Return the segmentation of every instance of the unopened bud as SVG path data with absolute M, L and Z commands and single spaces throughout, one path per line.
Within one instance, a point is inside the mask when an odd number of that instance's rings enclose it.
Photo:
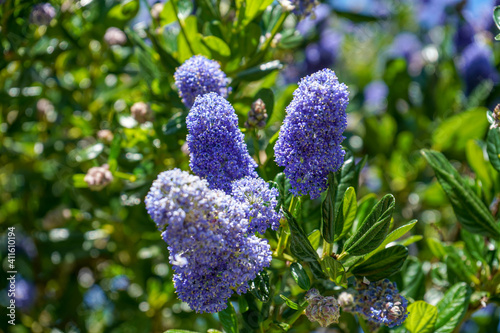
M 109 165 L 105 164 L 99 167 L 94 167 L 90 168 L 84 178 L 84 180 L 88 185 L 91 190 L 96 191 L 102 190 L 106 186 L 113 180 L 113 176 L 109 169 Z
M 157 3 L 153 5 L 151 9 L 151 15 L 153 19 L 158 20 L 162 11 L 163 11 L 164 5 L 163 3 Z
M 133 104 L 131 108 L 131 112 L 132 116 L 137 122 L 141 124 L 146 122 L 147 121 L 151 120 L 152 116 L 152 111 L 149 105 L 143 102 L 138 102 L 134 104 Z
M 261 128 L 265 127 L 266 123 L 268 117 L 265 104 L 262 99 L 258 98 L 252 105 L 252 107 L 248 114 L 248 118 L 245 123 L 245 127 L 250 128 Z
M 98 139 L 99 139 L 108 143 L 109 143 L 113 140 L 114 136 L 113 133 L 109 130 L 107 129 L 103 129 L 105 130 L 99 130 L 97 134 Z
M 309 303 L 305 311 L 307 318 L 312 322 L 318 322 L 322 327 L 326 327 L 333 323 L 338 323 L 340 315 L 340 313 L 337 301 L 334 296 L 325 297 L 321 296 L 316 289 L 312 289 L 306 294 L 306 299 Z
M 105 34 L 104 37 L 105 42 L 109 45 L 122 45 L 126 44 L 127 40 L 125 33 L 121 30 L 115 27 L 111 27 L 107 29 Z

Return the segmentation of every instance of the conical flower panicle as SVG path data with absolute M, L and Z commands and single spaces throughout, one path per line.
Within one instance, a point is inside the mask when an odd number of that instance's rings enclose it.
M 346 115 L 345 111 L 349 101 L 349 93 L 345 84 L 339 82 L 337 77 L 331 69 L 324 69 L 302 79 L 299 83 L 299 87 L 295 90 L 293 99 L 286 109 L 287 114 L 280 132 L 278 140 L 274 148 L 277 164 L 285 168 L 284 172 L 289 179 L 292 187 L 291 192 L 295 195 L 310 195 L 311 199 L 317 198 L 327 187 L 327 178 L 329 173 L 337 171 L 343 163 L 345 153 L 342 149 L 341 144 L 344 138 L 343 133 L 347 125 Z
M 238 119 L 234 110 L 230 103 L 215 93 L 210 93 L 198 97 L 188 115 L 186 120 L 188 131 L 187 142 L 190 154 L 190 167 L 195 174 L 207 180 L 211 189 L 222 189 L 228 194 L 231 190 L 231 182 L 248 176 L 257 177 L 255 170 L 257 165 L 249 154 L 242 134 L 238 127 Z

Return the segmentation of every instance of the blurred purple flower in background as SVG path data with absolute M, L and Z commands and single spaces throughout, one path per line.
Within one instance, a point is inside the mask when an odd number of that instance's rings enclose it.
M 30 17 L 30 22 L 36 25 L 48 25 L 56 15 L 56 12 L 53 6 L 49 3 L 44 3 L 36 5 L 32 8 L 32 11 Z
M 371 82 L 365 86 L 364 91 L 364 104 L 368 111 L 375 113 L 379 113 L 383 111 L 386 107 L 387 103 L 387 98 L 389 91 L 389 89 L 383 80 L 377 80 Z
M 107 298 L 104 292 L 100 286 L 96 284 L 94 284 L 84 295 L 83 297 L 83 301 L 86 306 L 91 309 L 94 310 L 101 308 L 106 304 L 107 300 Z
M 481 42 L 474 42 L 465 48 L 458 61 L 458 69 L 465 82 L 466 88 L 466 93 L 469 94 L 484 80 L 492 80 L 494 84 L 498 83 L 499 75 L 493 63 L 493 52 L 487 45 Z
M 25 279 L 22 276 L 18 275 L 16 277 L 16 290 L 15 292 L 16 306 L 25 311 L 29 309 L 33 304 L 36 298 L 36 290 L 35 286 L 32 282 Z

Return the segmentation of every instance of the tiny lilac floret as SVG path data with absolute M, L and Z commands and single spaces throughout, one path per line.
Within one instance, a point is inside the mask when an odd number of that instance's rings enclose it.
M 184 62 L 181 66 L 177 68 L 174 76 L 175 80 L 175 84 L 178 89 L 179 95 L 186 107 L 191 108 L 198 96 L 202 96 L 208 93 L 213 92 L 225 98 L 226 98 L 231 89 L 228 85 L 230 83 L 225 74 L 220 68 L 218 61 L 208 59 L 200 54 L 192 57 Z
M 323 69 L 301 80 L 292 100 L 286 109 L 286 116 L 274 149 L 277 164 L 285 168 L 284 172 L 289 179 L 292 187 L 290 192 L 296 195 L 310 195 L 311 199 L 317 198 L 327 187 L 327 178 L 329 173 L 337 171 L 343 165 L 345 152 L 342 148 L 341 144 L 344 138 L 343 133 L 347 125 L 346 108 L 349 102 L 349 93 L 345 84 L 339 82 L 337 77 L 331 69 Z
M 216 93 L 210 93 L 198 97 L 187 117 L 186 122 L 188 130 L 187 141 L 190 154 L 190 167 L 195 174 L 208 181 L 210 188 L 223 190 L 228 194 L 231 190 L 231 182 L 248 176 L 257 177 L 255 170 L 257 165 L 248 152 L 243 135 L 238 127 L 238 119 L 234 110 L 230 103 Z

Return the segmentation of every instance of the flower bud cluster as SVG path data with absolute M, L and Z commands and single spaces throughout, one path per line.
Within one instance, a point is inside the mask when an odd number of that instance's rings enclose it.
M 124 32 L 118 28 L 114 27 L 111 27 L 106 30 L 105 36 L 104 34 L 104 39 L 107 44 L 111 46 L 114 45 L 125 45 L 127 41 L 127 38 Z
M 245 128 L 262 128 L 266 126 L 266 121 L 268 117 L 265 104 L 262 99 L 258 98 L 252 105 L 251 109 L 248 114 L 248 118 L 245 124 Z
M 385 325 L 391 328 L 402 324 L 408 316 L 407 309 L 408 303 L 406 299 L 400 295 L 395 284 L 387 279 L 367 284 L 358 281 L 355 286 L 357 293 L 354 300 L 355 304 L 352 311 L 361 315 L 369 321 L 381 325 Z
M 152 119 L 152 111 L 149 105 L 143 102 L 137 102 L 132 105 L 131 110 L 132 117 L 140 124 L 142 124 Z
M 109 170 L 109 165 L 105 164 L 99 167 L 93 167 L 88 170 L 86 176 L 85 174 L 84 180 L 88 185 L 91 190 L 95 191 L 99 191 L 109 184 L 113 179 L 113 175 Z
M 321 295 L 316 289 L 310 289 L 306 295 L 306 299 L 309 303 L 305 311 L 307 318 L 312 322 L 317 321 L 322 327 L 326 327 L 334 323 L 339 323 L 340 311 L 337 300 L 333 296 L 325 297 Z

